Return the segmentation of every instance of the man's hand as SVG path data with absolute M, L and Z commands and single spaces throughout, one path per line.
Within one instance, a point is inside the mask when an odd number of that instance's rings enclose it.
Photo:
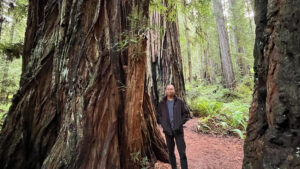
M 157 124 L 161 126 L 161 113 L 159 105 L 156 112 L 156 116 Z
M 187 121 L 191 118 L 189 109 L 187 108 L 186 104 L 182 99 L 182 105 L 183 103 L 182 108 L 181 112 L 182 110 L 182 115 L 183 121 L 182 125 L 184 125 L 186 122 Z

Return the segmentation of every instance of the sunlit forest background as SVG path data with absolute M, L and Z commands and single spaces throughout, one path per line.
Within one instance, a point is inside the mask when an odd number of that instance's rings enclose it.
M 242 138 L 245 136 L 245 129 L 247 125 L 249 109 L 251 102 L 253 90 L 253 66 L 254 60 L 253 56 L 254 38 L 255 32 L 254 25 L 253 4 L 252 0 L 223 0 L 221 5 L 209 0 L 179 0 L 175 1 L 169 1 L 177 5 L 173 12 L 177 14 L 178 18 L 174 18 L 170 17 L 169 19 L 178 19 L 180 36 L 180 42 L 182 59 L 183 63 L 187 103 L 192 112 L 193 116 L 199 118 L 198 127 L 199 132 L 225 135 L 230 134 Z M 22 51 L 25 33 L 27 19 L 28 3 L 26 0 L 3 0 L 0 5 L 0 78 L 0 116 L 1 120 L 0 125 L 2 125 L 6 114 L 10 106 L 10 102 L 19 87 L 19 82 L 22 69 Z M 217 13 L 224 15 L 225 32 L 228 32 L 229 54 L 233 70 L 233 77 L 230 82 L 230 88 L 224 81 L 224 75 L 222 72 L 222 66 L 221 57 L 220 44 L 227 43 L 220 40 L 220 28 L 217 23 L 223 21 L 216 18 Z M 162 12 L 165 8 L 159 4 L 159 0 L 152 0 L 150 9 L 156 9 L 161 8 Z
M 21 0 L 13 1 L 5 0 L 1 1 L 0 8 L 0 108 L 1 126 L 3 122 L 5 115 L 9 108 L 11 99 L 16 92 L 19 86 L 19 82 L 22 68 L 22 58 L 21 58 L 24 41 L 26 27 L 28 4 L 27 0 Z

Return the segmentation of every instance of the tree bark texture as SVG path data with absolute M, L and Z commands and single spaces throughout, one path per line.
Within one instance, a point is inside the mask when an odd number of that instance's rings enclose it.
M 97 169 L 101 168 L 114 169 L 137 169 L 143 167 L 142 160 L 147 157 L 149 163 L 153 164 L 157 159 L 168 163 L 168 157 L 164 140 L 157 127 L 154 108 L 147 90 L 146 71 L 146 52 L 147 42 L 146 35 L 149 1 L 145 0 L 128 1 L 108 0 L 78 0 L 46 1 L 30 0 L 29 5 L 29 12 L 25 40 L 22 73 L 19 90 L 14 96 L 0 136 L 0 169 L 18 168 L 31 169 L 60 169 Z
M 161 99 L 165 96 L 165 86 L 171 83 L 175 85 L 176 94 L 180 97 L 184 99 L 185 93 L 183 70 L 181 52 L 179 41 L 179 34 L 177 14 L 174 21 L 169 19 L 169 12 L 166 12 L 166 14 L 161 14 L 160 11 L 151 11 L 150 14 L 150 24 L 152 28 L 149 32 L 148 47 L 148 53 L 147 68 L 149 73 L 147 74 L 148 90 L 151 94 L 152 99 L 156 107 Z M 170 5 L 167 0 L 163 3 L 168 9 L 173 10 L 174 6 Z
M 255 7 L 256 37 L 254 54 L 255 58 L 255 63 L 254 67 L 255 73 L 255 87 L 252 104 L 250 110 L 250 115 L 244 147 L 244 154 L 243 169 L 255 169 L 262 168 L 266 169 L 281 168 L 300 168 L 300 103 L 300 40 L 300 21 L 300 1 L 275 0 L 271 1 L 259 0 L 255 0 Z
M 222 4 L 221 0 L 213 0 L 213 7 L 215 15 L 217 28 L 219 40 L 220 56 L 221 60 L 222 72 L 223 77 L 224 85 L 226 88 L 231 88 L 235 86 L 235 80 L 230 52 L 228 37 L 228 33 L 225 26 L 225 21 L 224 17 Z

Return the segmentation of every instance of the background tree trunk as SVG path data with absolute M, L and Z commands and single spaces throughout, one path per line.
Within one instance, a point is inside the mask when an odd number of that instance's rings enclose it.
M 191 82 L 192 76 L 192 70 L 191 55 L 190 43 L 189 30 L 187 20 L 186 11 L 184 11 L 184 23 L 183 21 L 185 30 L 186 41 L 187 49 L 188 67 L 189 73 L 188 79 L 190 83 Z M 186 7 L 186 2 L 185 0 L 181 0 L 183 1 L 183 5 L 185 9 Z
M 201 65 L 203 65 L 201 69 L 202 69 L 202 73 L 201 78 L 205 80 L 210 83 L 212 82 L 211 79 L 211 71 L 209 69 L 210 65 L 209 50 L 210 44 L 208 40 L 208 38 L 206 32 L 204 37 L 206 42 L 206 43 L 204 48 L 202 57 L 202 61 Z
M 154 103 L 156 107 L 164 95 L 165 97 L 165 86 L 170 83 L 174 84 L 176 90 L 176 94 L 180 97 L 184 99 L 185 94 L 185 90 L 183 72 L 182 60 L 180 47 L 179 40 L 179 36 L 177 14 L 173 22 L 169 17 L 169 12 L 162 14 L 158 11 L 153 11 L 150 15 L 150 23 L 153 28 L 150 32 L 148 47 L 148 54 L 147 69 L 149 70 L 147 76 L 148 86 L 148 90 L 151 94 Z M 170 10 L 176 10 L 176 8 L 166 0 L 163 4 Z
M 213 7 L 215 15 L 218 33 L 219 37 L 219 41 L 220 53 L 222 70 L 224 85 L 227 88 L 231 88 L 235 86 L 235 81 L 233 69 L 232 62 L 230 54 L 230 50 L 229 46 L 228 35 L 225 25 L 225 21 L 223 13 L 223 9 L 222 5 L 221 0 L 213 0 Z
M 247 13 L 250 14 L 252 13 L 250 12 L 254 12 L 253 9 L 254 11 L 253 7 L 253 3 L 252 0 L 245 0 L 246 7 L 247 9 Z M 249 21 L 249 27 L 251 35 L 254 35 L 253 24 L 254 26 L 253 17 L 248 17 Z M 255 36 L 250 36 L 253 37 Z
M 1 38 L 2 32 L 2 28 L 4 20 L 3 13 L 3 4 L 1 3 L 3 3 L 1 0 L 0 5 L 0 40 Z
M 20 88 L 14 96 L 0 136 L 0 147 L 6 147 L 0 150 L 0 169 L 17 168 L 31 169 L 46 168 L 56 169 L 61 168 L 79 169 L 118 168 L 130 169 L 141 168 L 142 164 L 141 160 L 147 157 L 152 164 L 158 159 L 167 163 L 168 159 L 165 142 L 157 127 L 154 109 L 147 91 L 146 74 L 146 44 L 145 34 L 148 12 L 149 1 L 119 1 L 115 0 L 87 1 L 45 1 L 31 0 L 29 4 L 29 11 L 25 41 L 22 72 L 20 83 Z M 124 42 L 129 40 L 136 41 L 123 46 Z
M 208 42 L 207 47 L 208 48 L 204 49 L 203 53 L 204 61 L 204 65 L 203 63 L 204 67 L 204 74 L 203 78 L 209 82 L 210 83 L 211 83 L 209 68 L 210 64 L 209 63 L 209 44 Z
M 4 56 L 4 67 L 2 71 L 3 71 L 2 83 L 5 84 L 7 84 L 7 82 L 5 82 L 9 80 L 8 74 L 9 70 L 9 61 L 13 59 L 9 59 L 7 55 L 5 53 Z M 0 102 L 4 101 L 3 102 L 3 103 L 8 104 L 9 101 L 7 95 L 8 95 L 7 91 L 5 91 L 6 86 L 4 85 L 1 86 L 0 95 Z M 17 21 L 16 22 L 16 17 L 13 13 L 12 17 L 12 21 L 11 25 L 10 34 L 9 43 L 13 43 L 15 29 L 15 25 Z M 8 9 L 8 14 L 10 15 L 14 7 L 13 4 L 9 10 Z M 11 1 L 11 3 L 15 4 L 15 1 Z M 0 37 L 1 35 L 1 27 L 0 29 Z M 2 23 L 0 23 L 0 26 L 2 26 Z M 0 7 L 1 9 L 1 5 Z M 0 19 L 1 21 L 1 17 Z
M 299 168 L 300 162 L 299 156 L 300 152 L 300 106 L 299 102 L 300 90 L 300 50 L 299 46 L 300 30 L 299 14 L 300 12 L 300 1 L 275 1 L 255 0 L 255 7 L 256 37 L 254 54 L 255 58 L 255 90 L 253 96 L 253 101 L 250 110 L 250 115 L 244 147 L 244 155 L 243 168 L 247 169 L 258 168 Z
M 250 71 L 247 65 L 244 60 L 245 54 L 244 46 L 241 45 L 241 41 L 239 36 L 241 35 L 241 29 L 239 25 L 235 24 L 232 27 L 232 36 L 235 49 L 236 57 L 236 61 L 241 72 L 241 76 L 244 76 L 250 73 Z M 235 12 L 237 9 L 237 1 L 235 0 L 230 0 L 229 2 L 232 18 L 236 24 L 238 21 L 238 19 Z

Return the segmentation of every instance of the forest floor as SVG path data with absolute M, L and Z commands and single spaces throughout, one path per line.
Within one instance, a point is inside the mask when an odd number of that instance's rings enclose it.
M 186 122 L 184 130 L 184 136 L 186 144 L 186 153 L 188 161 L 188 165 L 189 169 L 242 169 L 243 151 L 243 140 L 237 138 L 232 136 L 218 136 L 210 134 L 203 134 L 196 132 L 197 118 L 193 118 Z M 154 169 L 171 169 L 171 166 L 168 164 L 160 162 L 156 162 Z M 177 163 L 177 168 L 180 169 L 180 164 L 179 155 L 176 146 L 175 151 Z M 164 136 L 163 132 L 161 127 L 159 127 L 162 134 Z

